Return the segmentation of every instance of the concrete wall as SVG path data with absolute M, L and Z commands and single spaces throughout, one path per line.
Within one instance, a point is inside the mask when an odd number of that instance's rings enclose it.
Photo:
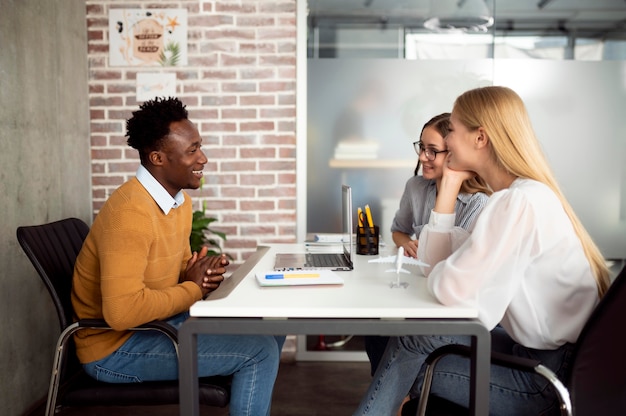
M 40 224 L 73 215 L 91 223 L 91 195 L 86 15 L 84 2 L 80 0 L 59 1 L 41 0 L 0 0 L 0 126 L 0 194 L 2 213 L 0 224 L 0 372 L 0 413 L 9 416 L 22 414 L 32 403 L 47 394 L 54 342 L 59 332 L 56 314 L 43 285 L 18 245 L 15 235 L 17 225 Z

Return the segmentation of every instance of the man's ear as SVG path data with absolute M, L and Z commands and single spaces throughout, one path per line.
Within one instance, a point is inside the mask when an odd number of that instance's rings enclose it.
M 156 150 L 149 152 L 148 159 L 153 166 L 159 166 L 163 164 L 163 156 L 161 152 L 157 150 Z

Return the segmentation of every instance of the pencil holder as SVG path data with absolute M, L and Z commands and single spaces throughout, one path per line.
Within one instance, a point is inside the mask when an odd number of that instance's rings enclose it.
M 357 227 L 357 235 L 356 244 L 357 254 L 366 255 L 378 255 L 379 251 L 379 226 L 374 226 L 372 227 Z

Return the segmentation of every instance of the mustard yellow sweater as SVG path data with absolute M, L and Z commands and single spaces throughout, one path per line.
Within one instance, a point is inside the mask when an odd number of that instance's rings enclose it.
M 186 310 L 196 301 L 202 298 L 201 289 L 193 282 L 178 283 L 191 255 L 189 241 L 192 219 L 191 198 L 185 193 L 185 203 L 165 215 L 150 195 L 137 179 L 133 178 L 116 190 L 106 202 L 97 216 L 78 256 L 74 271 L 72 290 L 72 302 L 77 319 L 104 318 L 115 331 L 87 330 L 78 331 L 75 338 L 79 360 L 86 363 L 104 358 L 120 347 L 132 334 L 125 329 L 157 319 L 164 319 Z

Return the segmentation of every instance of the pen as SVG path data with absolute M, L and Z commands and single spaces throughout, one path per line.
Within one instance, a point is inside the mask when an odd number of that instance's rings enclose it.
M 368 225 L 370 227 L 374 227 L 374 225 L 371 212 L 369 205 L 365 205 L 365 209 Z
M 358 207 L 357 213 L 358 225 L 359 227 L 363 227 L 363 212 L 361 208 L 362 207 Z

